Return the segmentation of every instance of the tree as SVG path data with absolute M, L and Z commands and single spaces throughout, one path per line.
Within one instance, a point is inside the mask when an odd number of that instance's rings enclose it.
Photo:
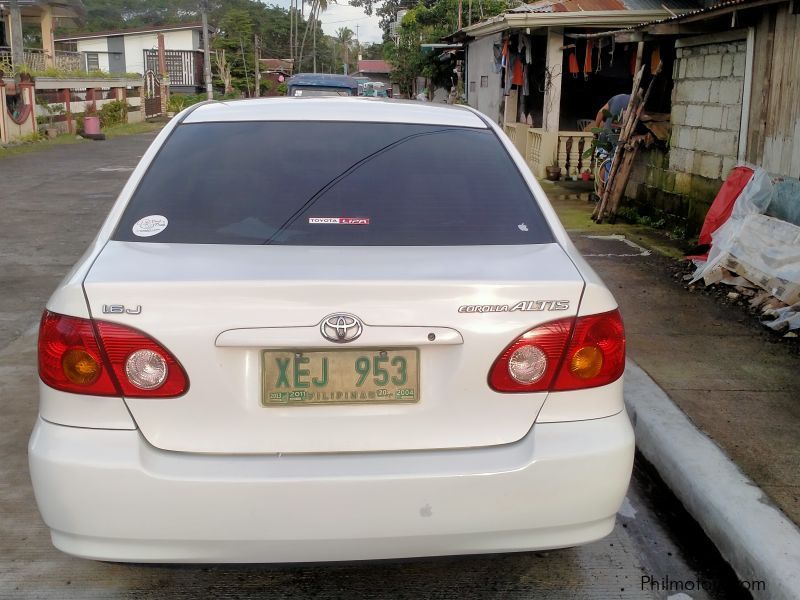
M 349 27 L 337 28 L 336 37 L 337 48 L 339 49 L 342 63 L 348 66 L 347 72 L 350 72 L 352 50 L 355 34 Z
M 401 93 L 411 96 L 415 93 L 415 82 L 418 77 L 425 77 L 430 96 L 433 87 L 451 88 L 455 83 L 454 65 L 447 55 L 422 49 L 420 44 L 440 42 L 442 38 L 457 30 L 459 11 L 459 0 L 429 0 L 429 5 L 422 1 L 406 13 L 398 30 L 397 44 L 385 44 L 386 57 L 393 67 L 393 76 L 401 87 Z M 482 0 L 483 13 L 488 17 L 503 13 L 508 7 L 506 0 Z
M 312 0 L 312 2 L 309 20 L 306 25 L 300 47 L 298 64 L 302 67 L 305 46 L 308 33 L 310 27 L 314 27 L 313 40 L 313 49 L 314 65 L 313 69 L 316 73 L 316 44 L 318 16 L 319 12 L 323 12 L 327 10 L 328 4 L 327 0 Z

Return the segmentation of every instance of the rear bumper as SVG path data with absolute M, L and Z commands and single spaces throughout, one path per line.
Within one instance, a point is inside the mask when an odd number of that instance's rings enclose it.
M 513 444 L 489 448 L 440 451 L 322 455 L 218 456 L 165 452 L 151 447 L 137 431 L 79 429 L 38 420 L 29 445 L 30 468 L 37 504 L 57 547 L 70 554 L 94 559 L 142 562 L 293 562 L 371 559 L 529 550 L 570 546 L 597 540 L 610 532 L 629 482 L 634 452 L 633 432 L 625 412 L 611 417 L 581 422 L 537 424 L 525 438 Z

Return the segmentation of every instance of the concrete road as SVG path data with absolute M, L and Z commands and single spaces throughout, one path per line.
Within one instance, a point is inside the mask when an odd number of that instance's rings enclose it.
M 748 597 L 710 544 L 643 463 L 638 460 L 635 477 L 613 533 L 605 539 L 580 548 L 538 553 L 313 566 L 168 566 L 108 564 L 73 558 L 52 549 L 47 531 L 36 510 L 27 470 L 26 443 L 36 416 L 36 322 L 51 291 L 88 244 L 135 163 L 154 136 L 150 134 L 96 143 L 57 147 L 40 153 L 0 159 L 0 356 L 0 599 L 65 598 L 300 598 L 662 598 L 691 599 Z

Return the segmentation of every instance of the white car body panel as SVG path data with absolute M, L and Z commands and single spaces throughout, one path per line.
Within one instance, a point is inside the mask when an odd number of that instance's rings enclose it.
M 185 110 L 167 124 L 134 169 L 92 245 L 49 300 L 47 310 L 71 316 L 107 320 L 140 329 L 168 347 L 186 369 L 191 387 L 182 397 L 166 399 L 98 397 L 61 392 L 40 383 L 40 414 L 28 448 L 36 500 L 56 546 L 68 553 L 94 559 L 145 562 L 272 562 L 346 560 L 529 550 L 577 545 L 603 537 L 612 529 L 630 477 L 634 447 L 633 433 L 622 402 L 623 378 L 602 387 L 567 392 L 497 393 L 488 388 L 487 375 L 496 356 L 519 335 L 545 321 L 608 312 L 618 307 L 612 295 L 577 252 L 523 158 L 498 126 L 470 108 L 352 98 L 305 98 L 206 104 Z M 110 239 L 137 186 L 166 139 L 180 123 L 264 120 L 364 121 L 433 124 L 494 130 L 537 200 L 557 243 L 525 246 L 372 247 L 232 246 L 114 242 Z M 341 310 L 364 320 L 364 336 L 352 348 L 391 343 L 420 349 L 422 398 L 419 403 L 262 408 L 260 404 L 260 352 L 267 348 L 331 348 L 319 334 L 320 319 Z M 459 305 L 511 304 L 522 300 L 568 300 L 568 311 L 458 313 Z M 105 314 L 102 305 L 142 306 L 141 314 Z M 343 278 L 341 264 L 358 263 Z
M 614 417 L 573 423 L 542 424 L 517 444 L 467 450 L 319 455 L 213 456 L 166 452 L 151 448 L 137 432 L 66 428 L 39 421 L 28 447 L 36 499 L 57 547 L 80 557 L 140 562 L 266 562 L 329 561 L 514 551 L 569 546 L 598 539 L 610 533 L 627 488 L 633 457 L 633 433 L 626 413 Z
M 583 289 L 581 276 L 558 245 L 459 247 L 371 247 L 368 253 L 357 247 L 234 246 L 111 242 L 97 259 L 85 281 L 86 294 L 94 317 L 131 326 L 151 335 L 177 355 L 190 377 L 189 392 L 175 399 L 126 398 L 127 405 L 146 439 L 157 448 L 178 451 L 212 453 L 262 453 L 384 451 L 485 446 L 517 441 L 531 429 L 547 393 L 503 394 L 492 391 L 486 384 L 489 368 L 501 351 L 519 335 L 541 323 L 575 315 Z M 217 341 L 221 333 L 238 329 L 291 327 L 315 333 L 307 349 L 340 347 L 319 335 L 319 321 L 337 310 L 357 315 L 365 324 L 364 345 L 387 338 L 386 328 L 431 326 L 451 329 L 464 339 L 461 345 L 420 345 L 421 401 L 413 404 L 285 407 L 261 407 L 260 352 L 266 348 L 255 339 L 251 346 L 220 347 Z M 459 313 L 460 305 L 512 304 L 537 300 L 567 300 L 570 309 L 558 311 L 487 313 Z M 103 305 L 141 306 L 141 314 L 102 314 Z M 342 277 L 342 265 L 358 265 Z

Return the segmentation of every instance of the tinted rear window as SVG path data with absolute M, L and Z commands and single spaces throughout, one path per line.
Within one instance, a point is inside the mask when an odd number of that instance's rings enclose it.
M 525 182 L 493 131 L 425 125 L 337 122 L 234 122 L 178 125 L 146 173 L 125 210 L 113 238 L 122 241 L 183 243 L 363 246 L 413 245 L 496 245 L 552 243 L 551 232 Z M 148 231 L 149 216 L 159 223 Z

